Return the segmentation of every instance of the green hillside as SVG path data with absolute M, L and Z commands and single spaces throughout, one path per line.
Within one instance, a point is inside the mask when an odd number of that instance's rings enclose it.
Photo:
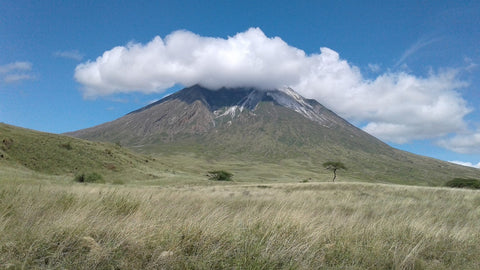
M 137 154 L 116 144 L 94 142 L 73 138 L 68 136 L 45 133 L 26 129 L 0 123 L 0 168 L 5 167 L 29 170 L 42 174 L 53 175 L 68 175 L 73 176 L 77 174 L 95 172 L 106 177 L 108 181 L 152 178 L 157 168 L 161 167 L 155 159 L 141 154 Z

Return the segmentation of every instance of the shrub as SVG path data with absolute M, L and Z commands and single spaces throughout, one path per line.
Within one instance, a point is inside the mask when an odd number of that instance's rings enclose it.
M 223 170 L 218 170 L 220 171 L 209 171 L 207 175 L 208 176 L 210 180 L 221 181 L 232 181 L 232 178 L 233 174 Z
M 104 179 L 103 179 L 102 175 L 99 174 L 95 172 L 91 172 L 93 173 L 83 173 L 76 175 L 74 179 L 76 182 L 85 183 L 104 183 Z
M 480 180 L 475 179 L 461 178 L 455 178 L 445 183 L 445 186 L 449 187 L 458 188 L 463 188 L 480 189 Z

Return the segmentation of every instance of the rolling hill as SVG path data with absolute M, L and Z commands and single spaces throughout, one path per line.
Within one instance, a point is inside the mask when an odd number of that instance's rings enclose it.
M 153 175 L 149 172 L 155 171 L 158 164 L 153 158 L 133 152 L 127 149 L 111 143 L 101 143 L 78 139 L 67 136 L 40 132 L 0 123 L 0 168 L 15 168 L 21 171 L 26 170 L 47 175 L 74 175 L 80 173 L 96 172 L 107 177 L 107 181 L 133 179 L 148 179 Z

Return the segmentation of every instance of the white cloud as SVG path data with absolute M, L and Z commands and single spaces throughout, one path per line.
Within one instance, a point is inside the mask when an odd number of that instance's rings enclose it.
M 32 63 L 23 61 L 19 61 L 15 62 L 3 65 L 0 66 L 0 81 L 4 82 L 5 83 L 11 83 L 18 82 L 26 80 L 30 80 L 35 78 L 30 72 L 32 68 Z
M 265 88 L 276 88 L 287 85 L 292 87 L 305 97 L 313 98 L 349 120 L 367 123 L 363 129 L 384 140 L 401 143 L 417 139 L 436 138 L 461 130 L 466 130 L 466 123 L 462 118 L 471 111 L 466 102 L 457 91 L 468 85 L 458 79 L 458 70 L 447 70 L 433 71 L 424 77 L 412 75 L 406 72 L 391 72 L 380 74 L 376 79 L 365 79 L 359 68 L 340 58 L 339 54 L 331 49 L 322 47 L 319 53 L 308 55 L 302 50 L 288 45 L 280 37 L 268 38 L 259 28 L 252 28 L 227 39 L 219 38 L 203 37 L 187 31 L 174 32 L 163 39 L 157 36 L 147 44 L 130 43 L 125 46 L 119 46 L 105 52 L 94 61 L 88 61 L 77 66 L 75 70 L 75 79 L 83 85 L 83 95 L 88 98 L 137 91 L 145 93 L 162 93 L 167 89 L 177 84 L 188 86 L 198 84 L 212 88 L 246 86 Z M 417 44 L 405 53 L 403 59 L 436 40 L 427 40 Z
M 350 98 L 343 94 L 338 95 L 336 102 L 338 102 L 337 109 L 339 113 L 350 119 L 370 122 L 363 128 L 368 132 L 382 139 L 399 143 L 404 143 L 411 140 L 439 137 L 457 131 L 466 129 L 466 124 L 462 118 L 471 111 L 466 102 L 455 90 L 467 85 L 455 79 L 456 73 L 452 71 L 439 72 L 441 73 L 431 74 L 425 78 L 418 77 L 404 73 L 394 73 L 384 74 L 378 77 L 373 81 L 365 81 L 352 91 Z M 346 100 L 342 103 L 342 98 Z
M 34 79 L 34 76 L 29 74 L 7 74 L 3 79 L 4 82 L 9 83 L 17 82 L 25 80 L 29 80 Z
M 470 72 L 474 70 L 478 67 L 478 63 L 477 65 L 471 58 L 465 57 L 464 60 L 465 65 L 466 63 L 466 67 L 464 69 L 469 72 Z
M 89 97 L 107 95 L 120 92 L 128 92 L 137 90 L 145 93 L 160 92 L 177 84 L 189 86 L 198 83 L 211 88 L 219 88 L 223 86 L 255 86 L 265 88 L 272 88 L 298 81 L 298 70 L 302 68 L 302 61 L 305 57 L 304 52 L 298 49 L 291 47 L 279 38 L 267 38 L 259 28 L 254 28 L 226 39 L 202 37 L 186 31 L 178 31 L 171 34 L 163 40 L 158 36 L 146 45 L 130 43 L 126 46 L 120 46 L 107 51 L 94 62 L 88 62 L 77 66 L 75 73 L 76 80 L 84 85 L 84 96 Z
M 29 62 L 26 62 L 19 61 L 15 62 L 3 65 L 0 66 L 0 74 L 4 74 L 12 72 L 21 71 L 27 71 L 31 70 L 32 66 L 33 65 Z
M 84 55 L 82 54 L 77 50 L 73 50 L 69 51 L 58 51 L 53 54 L 55 57 L 59 57 L 64 58 L 71 59 L 79 61 L 83 59 Z
M 460 165 L 467 166 L 469 167 L 480 168 L 480 162 L 476 164 L 472 164 L 471 162 L 453 161 L 449 161 L 449 162 Z
M 469 132 L 465 134 L 460 134 L 450 138 L 438 140 L 437 144 L 440 146 L 455 152 L 467 154 L 472 153 L 480 153 L 480 130 L 476 132 Z

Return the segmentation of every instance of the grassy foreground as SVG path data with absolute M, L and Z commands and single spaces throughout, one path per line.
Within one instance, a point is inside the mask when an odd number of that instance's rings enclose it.
M 259 185 L 238 185 L 178 187 L 136 187 L 97 185 L 65 185 L 48 183 L 32 184 L 3 181 L 0 185 L 0 269 L 7 269 L 193 269 L 480 269 L 480 191 L 351 183 L 310 183 Z

